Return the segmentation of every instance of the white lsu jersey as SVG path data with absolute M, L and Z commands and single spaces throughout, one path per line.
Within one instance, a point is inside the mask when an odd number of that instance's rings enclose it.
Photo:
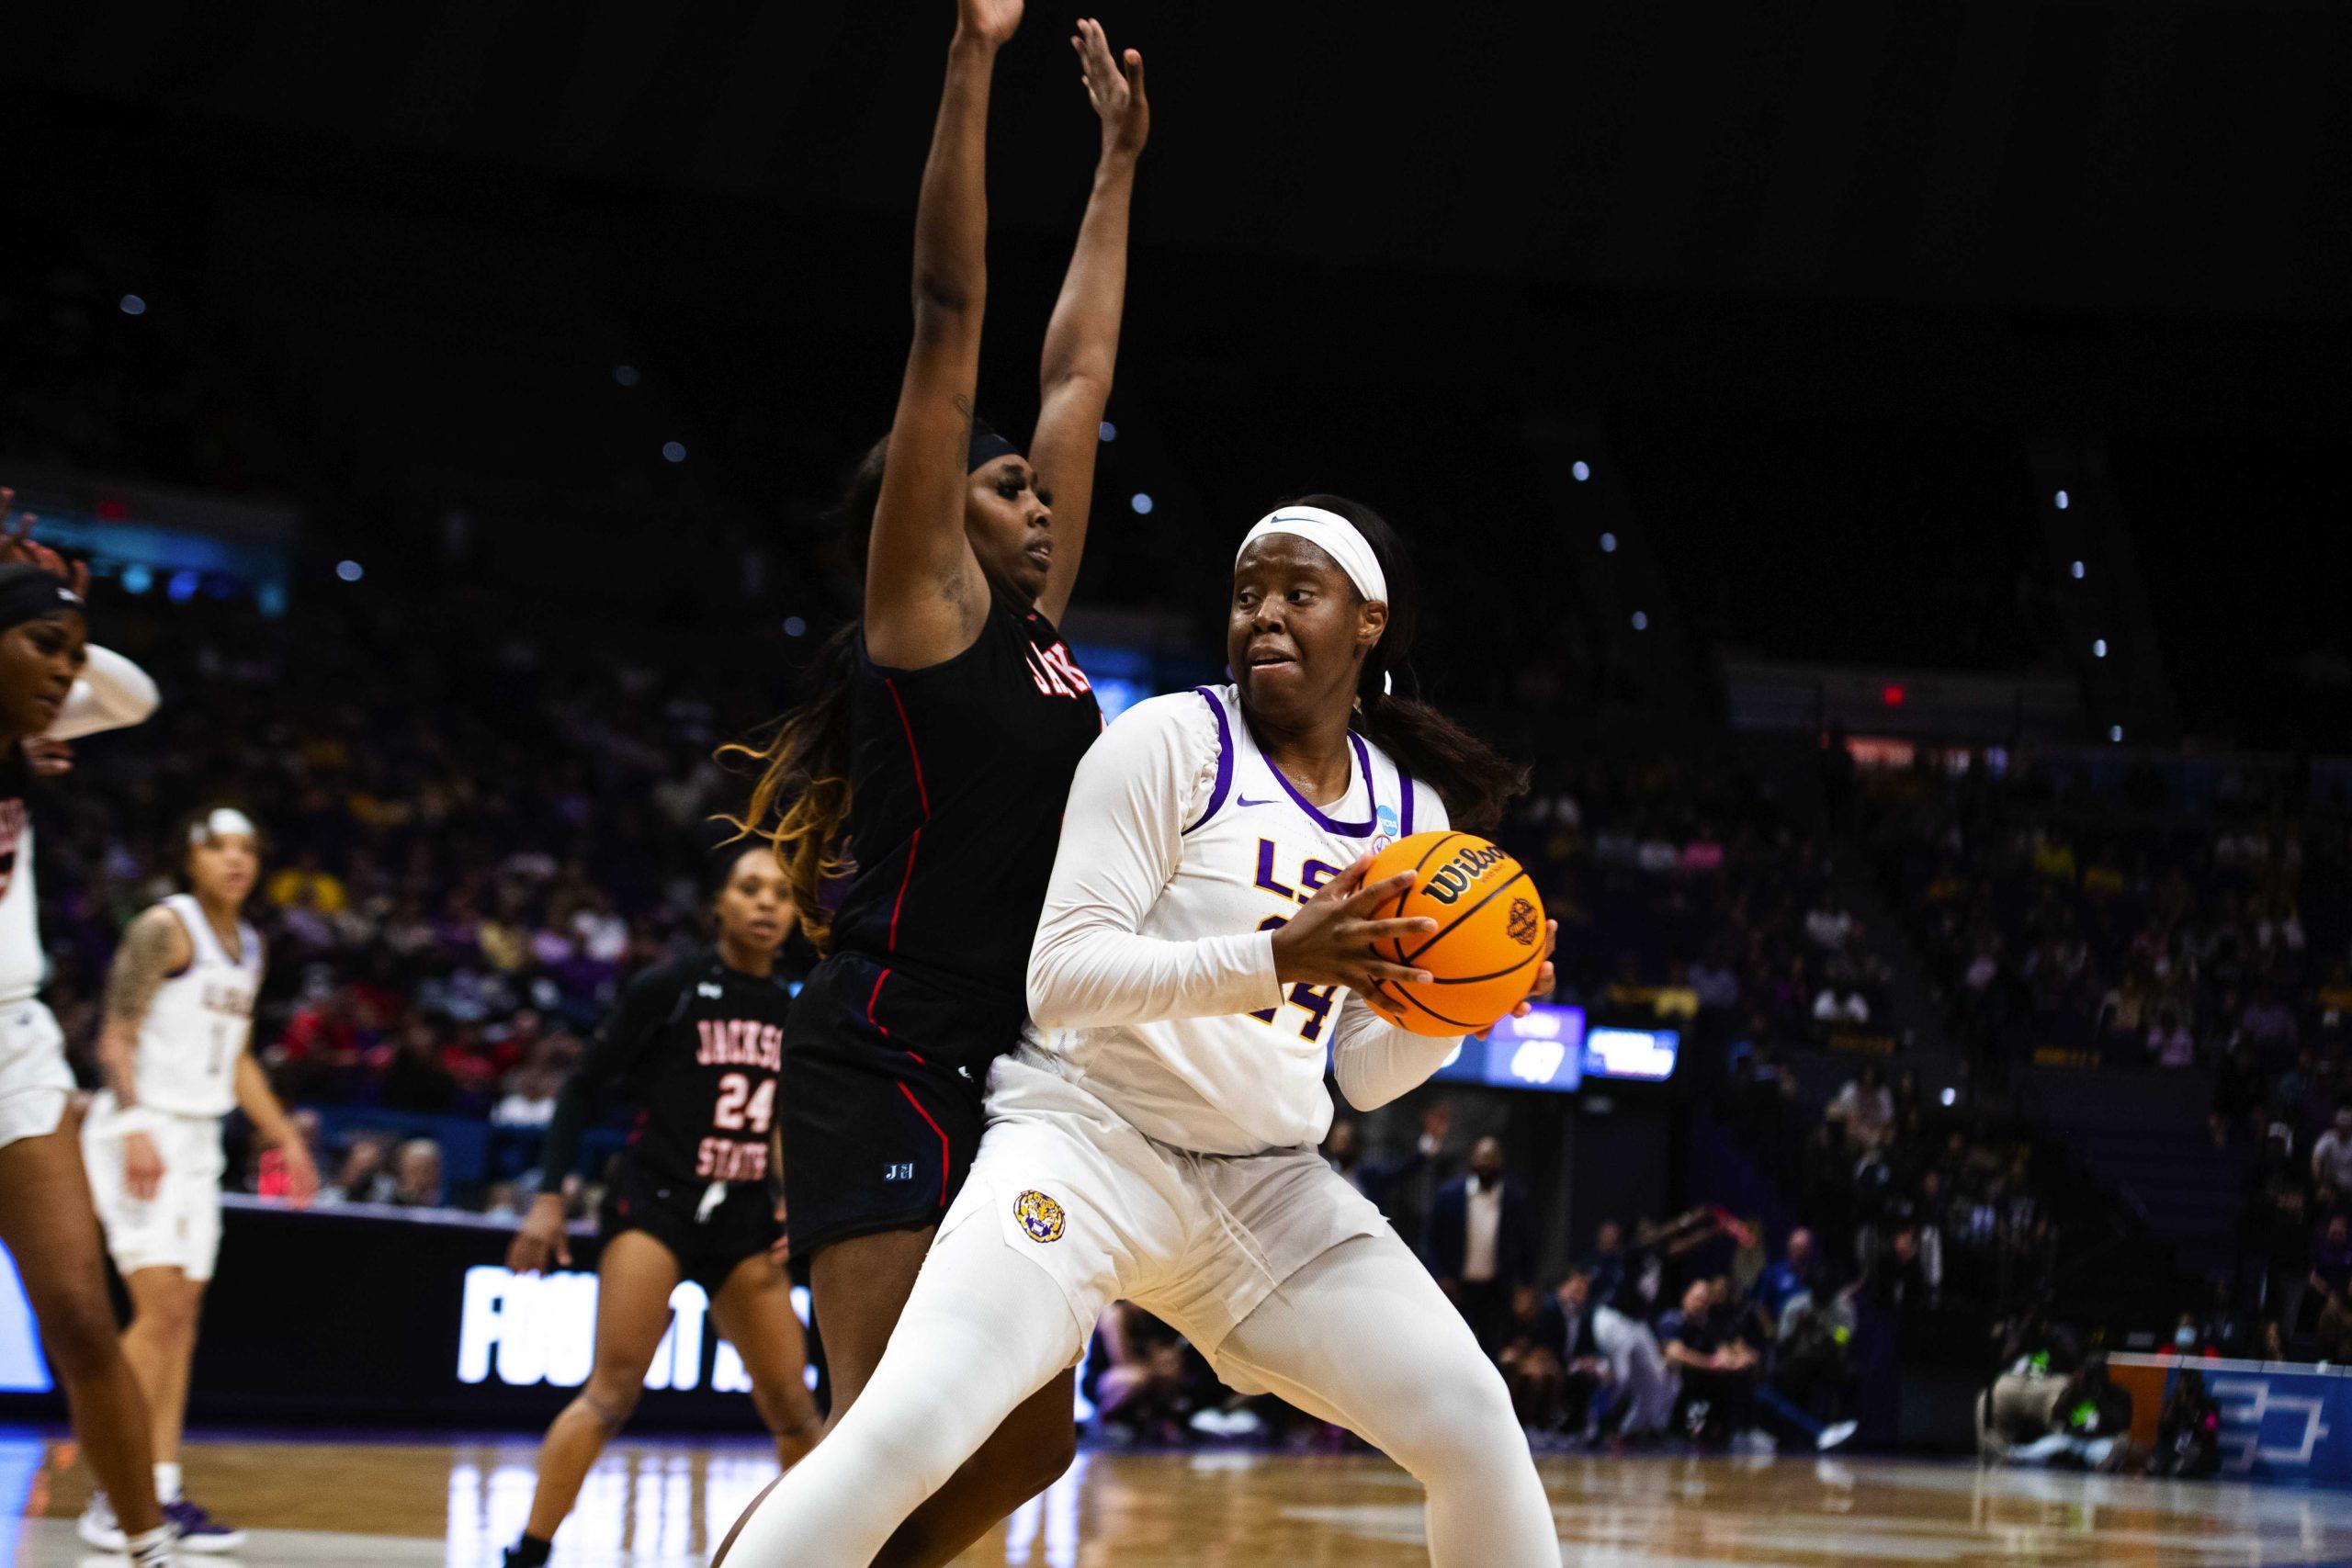
M 20 795 L 0 799 L 0 1006 L 13 1005 L 35 998 L 46 980 L 47 964 L 38 931 L 38 900 L 35 887 L 33 829 L 25 800 Z
M 1059 1003 L 1038 1010 L 1056 1066 L 1151 1138 L 1184 1150 L 1234 1156 L 1320 1143 L 1334 1111 L 1324 1080 L 1328 1058 L 1338 1040 L 1393 1030 L 1343 987 L 1276 982 L 1263 937 L 1357 859 L 1412 833 L 1449 826 L 1438 794 L 1351 731 L 1351 780 L 1340 799 L 1321 807 L 1305 798 L 1259 749 L 1231 684 L 1150 699 L 1119 716 L 1081 765 L 1031 965 L 1033 1008 L 1044 985 L 1059 996 L 1117 985 L 1125 994 L 1118 1020 L 1051 1029 L 1052 1020 L 1103 1011 Z M 1111 924 L 1132 932 L 1121 957 L 1072 976 L 1069 939 Z M 1203 1013 L 1199 999 L 1212 992 L 1237 1010 Z
M 182 893 L 162 901 L 187 931 L 195 956 L 187 967 L 160 984 L 139 1032 L 136 1065 L 137 1091 L 142 1106 L 186 1116 L 222 1116 L 235 1106 L 235 1062 L 246 1045 L 265 962 L 261 937 L 248 923 L 238 923 L 239 953 L 228 954 L 196 897 Z

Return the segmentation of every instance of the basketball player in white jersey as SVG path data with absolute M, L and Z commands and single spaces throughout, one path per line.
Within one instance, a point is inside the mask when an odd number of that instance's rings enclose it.
M 1112 1300 L 1130 1299 L 1182 1332 L 1237 1391 L 1269 1393 L 1366 1437 L 1424 1483 L 1430 1561 L 1440 1568 L 1557 1568 L 1561 1555 L 1549 1508 L 1501 1377 L 1419 1259 L 1316 1150 L 1332 1118 L 1325 1063 L 1355 1106 L 1375 1107 L 1421 1084 L 1456 1045 L 1391 1026 L 1359 999 L 1373 982 L 1428 977 L 1373 956 L 1375 939 L 1435 931 L 1434 920 L 1370 918 L 1410 876 L 1363 886 L 1372 853 L 1415 830 L 1490 822 L 1525 776 L 1428 706 L 1390 694 L 1387 676 L 1410 647 L 1417 597 L 1396 536 L 1370 510 L 1335 497 L 1310 497 L 1260 522 L 1237 557 L 1227 649 L 1234 684 L 1148 700 L 1110 726 L 1079 766 L 1028 973 L 1035 1031 L 991 1071 L 985 1138 L 871 1382 L 827 1438 L 749 1512 L 719 1559 L 736 1568 L 865 1563 L 901 1517 L 957 1468 L 1014 1405 L 1079 1356 L 1092 1323 Z
M 83 604 L 88 573 L 26 537 L 23 525 L 0 540 L 0 1230 L 40 1330 L 43 1352 L 67 1403 L 75 1434 L 92 1468 L 120 1496 L 127 1550 L 136 1568 L 169 1568 L 173 1533 L 154 1497 L 145 1402 L 122 1350 L 107 1286 L 94 1209 L 69 1109 L 74 1088 L 57 1022 L 38 997 L 47 970 L 39 933 L 31 806 L 40 797 L 33 775 L 54 776 L 60 743 L 142 721 L 157 704 L 155 683 L 128 660 L 87 644 Z M 0 518 L 10 513 L 11 493 L 0 487 Z
M 151 1409 L 156 1492 L 185 1551 L 226 1552 L 242 1544 L 244 1533 L 216 1520 L 183 1494 L 180 1452 L 190 1373 L 203 1296 L 212 1274 L 220 1236 L 221 1118 L 242 1108 L 263 1141 L 280 1151 L 292 1200 L 306 1203 L 318 1185 L 312 1158 L 248 1048 L 253 1010 L 266 964 L 262 938 L 240 913 L 259 875 L 259 843 L 254 824 L 240 811 L 221 807 L 198 815 L 180 840 L 187 891 L 163 899 L 127 926 L 108 976 L 97 1055 L 107 1083 L 94 1102 L 83 1132 L 84 1155 L 109 1249 L 130 1293 L 133 1314 L 123 1345 Z M 105 1492 L 96 1492 L 79 1527 L 92 1545 L 119 1551 L 122 1534 Z

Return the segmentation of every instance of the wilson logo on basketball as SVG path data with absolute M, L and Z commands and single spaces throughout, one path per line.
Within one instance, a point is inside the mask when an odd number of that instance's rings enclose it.
M 1462 850 L 1436 873 L 1423 889 L 1424 896 L 1442 905 L 1451 906 L 1489 868 L 1510 858 L 1503 850 L 1490 844 L 1476 844 Z
M 1024 1232 L 1032 1240 L 1042 1244 L 1055 1242 L 1062 1237 L 1065 1228 L 1065 1213 L 1058 1202 L 1040 1191 L 1031 1190 L 1021 1192 L 1016 1201 L 1015 1214 Z
M 1529 899 L 1520 898 L 1514 900 L 1508 913 L 1507 934 L 1522 946 L 1532 946 L 1537 939 L 1539 922 L 1536 910 Z

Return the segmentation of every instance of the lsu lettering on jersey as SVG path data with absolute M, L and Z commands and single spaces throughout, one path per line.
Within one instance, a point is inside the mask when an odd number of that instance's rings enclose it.
M 188 967 L 160 984 L 140 1029 L 136 1061 L 137 1090 L 142 1106 L 187 1116 L 218 1117 L 235 1108 L 235 1062 L 247 1044 L 265 963 L 262 940 L 249 924 L 239 922 L 237 953 L 227 953 L 197 898 L 182 893 L 162 901 L 188 933 L 194 955 Z
M 1150 1137 L 1184 1150 L 1241 1156 L 1319 1143 L 1333 1115 L 1323 1077 L 1333 1047 L 1396 1032 L 1342 987 L 1279 983 L 1273 976 L 1270 933 L 1347 865 L 1408 834 L 1449 825 L 1439 795 L 1357 734 L 1349 737 L 1353 766 L 1346 793 L 1329 804 L 1310 803 L 1261 752 L 1231 684 L 1150 699 L 1120 716 L 1081 763 L 1032 960 L 1030 995 L 1058 1069 Z

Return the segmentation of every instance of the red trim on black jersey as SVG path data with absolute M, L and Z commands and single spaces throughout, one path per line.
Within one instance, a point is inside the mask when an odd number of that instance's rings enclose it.
M 896 1085 L 900 1092 L 938 1138 L 942 1152 L 941 1179 L 937 1201 L 943 1209 L 946 1203 L 949 1171 L 953 1163 L 949 1139 L 939 1124 L 922 1106 L 902 1080 Z
M 894 680 L 886 677 L 883 682 L 892 698 L 905 738 L 925 823 L 930 821 L 931 809 L 919 751 L 908 716 Z M 919 826 L 910 836 L 906 864 L 900 886 L 895 898 L 886 942 L 887 950 L 895 953 L 899 920 L 911 880 L 922 830 Z

